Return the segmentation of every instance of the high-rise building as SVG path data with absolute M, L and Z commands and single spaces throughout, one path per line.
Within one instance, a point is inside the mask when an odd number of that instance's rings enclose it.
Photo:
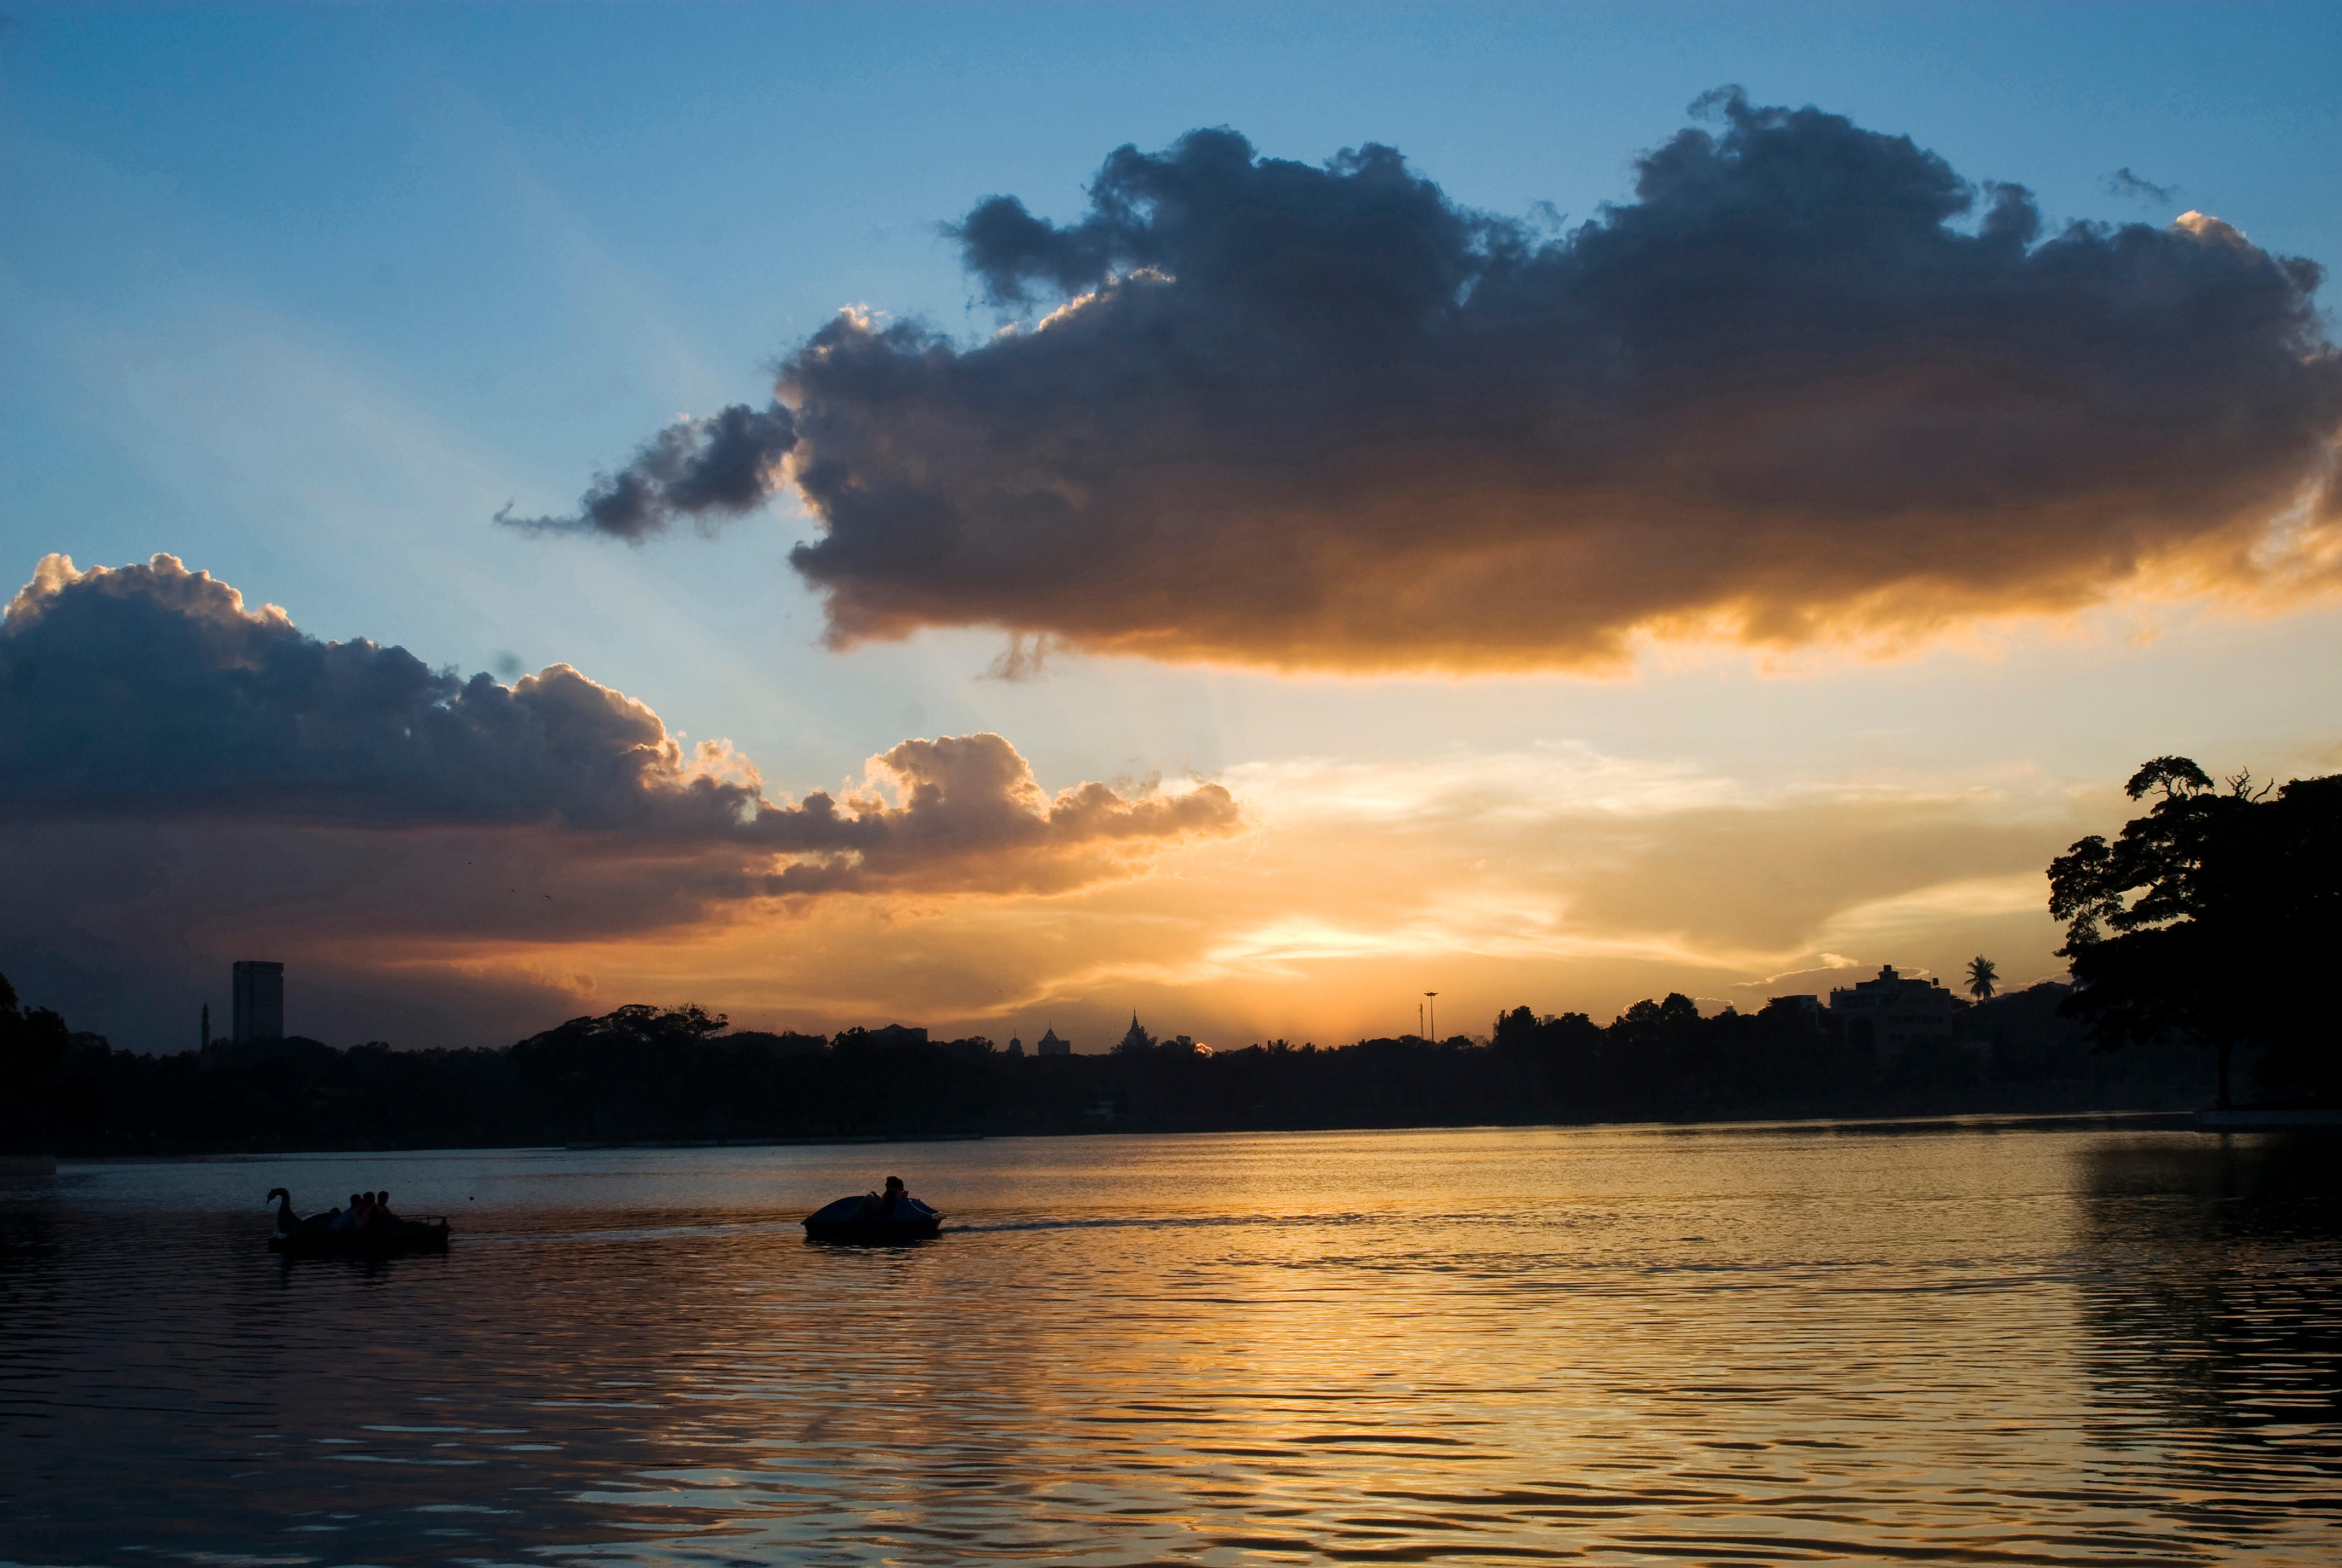
M 1036 1054 L 1044 1057 L 1073 1054 L 1072 1043 L 1057 1036 L 1052 1025 L 1036 1044 Z
M 280 962 L 236 961 L 232 965 L 232 1039 L 236 1043 L 281 1040 L 284 1036 L 284 966 Z
M 1885 965 L 1875 979 L 1832 989 L 1827 1004 L 1829 1013 L 1845 1019 L 1848 1040 L 1858 1045 L 1866 1042 L 1882 1064 L 1894 1062 L 1908 1048 L 1931 1044 L 1949 1047 L 1954 1038 L 1953 1017 L 1967 1005 L 1938 981 L 1901 975 L 1892 965 Z

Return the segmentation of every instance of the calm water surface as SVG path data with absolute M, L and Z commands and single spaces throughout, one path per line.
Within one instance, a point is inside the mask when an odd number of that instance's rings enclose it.
M 1987 1563 L 2342 1563 L 2342 1203 L 2334 1142 L 2098 1128 L 1802 1126 L 1721 1130 L 1603 1129 L 1018 1140 L 886 1147 L 445 1154 L 67 1166 L 56 1179 L 0 1187 L 0 1561 L 45 1563 L 1773 1563 L 1835 1559 Z M 403 1212 L 449 1212 L 459 1230 L 450 1254 L 366 1263 L 270 1256 L 261 1193 L 285 1183 L 305 1208 L 385 1184 Z M 815 1204 L 896 1173 L 950 1216 L 937 1242 L 890 1251 L 808 1245 L 796 1222 Z

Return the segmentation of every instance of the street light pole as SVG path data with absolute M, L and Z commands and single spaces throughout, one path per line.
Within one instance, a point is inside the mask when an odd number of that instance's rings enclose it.
M 1432 1033 L 1431 1038 L 1436 1039 L 1436 996 L 1439 994 L 1436 992 L 1426 992 L 1425 995 L 1430 1006 L 1430 1026 Z

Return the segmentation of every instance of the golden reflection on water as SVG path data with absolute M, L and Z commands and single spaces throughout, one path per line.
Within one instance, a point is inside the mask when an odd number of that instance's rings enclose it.
M 2342 1452 L 2333 1146 L 2133 1130 L 1805 1128 L 1605 1129 L 1006 1141 L 886 1148 L 532 1153 L 70 1168 L 54 1185 L 0 1197 L 0 1559 L 81 1563 L 129 1560 L 1196 1563 L 1906 1560 L 2016 1563 L 2330 1562 Z M 269 1259 L 256 1194 L 282 1182 L 305 1199 L 388 1181 L 406 1208 L 456 1212 L 452 1253 L 365 1266 Z M 899 1250 L 806 1244 L 796 1217 L 895 1171 L 951 1217 L 940 1241 Z

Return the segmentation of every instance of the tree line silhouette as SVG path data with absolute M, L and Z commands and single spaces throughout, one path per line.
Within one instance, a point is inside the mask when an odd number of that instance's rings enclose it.
M 2250 1054 L 2264 1094 L 2302 1102 L 2342 1098 L 2323 964 L 2342 934 L 2342 777 L 2297 781 L 2273 792 L 2241 774 L 2217 787 L 2192 761 L 2166 756 L 2130 780 L 2130 798 L 2157 798 L 2114 839 L 2083 839 L 2049 867 L 2052 912 L 2067 922 L 2075 986 L 2048 983 L 2003 995 L 1991 961 L 1976 960 L 1953 1037 L 1881 1056 L 1867 1036 L 1796 997 L 1706 1017 L 1682 994 L 1636 1003 L 1605 1026 L 1584 1014 L 1501 1013 L 1484 1039 L 1376 1038 L 1329 1047 L 1278 1040 L 1211 1054 L 1138 1031 L 1110 1054 L 1011 1058 L 981 1035 L 934 1043 L 857 1028 L 824 1035 L 736 1031 L 702 1007 L 626 1006 L 492 1050 L 395 1049 L 376 1042 L 341 1050 L 299 1037 L 155 1057 L 114 1049 L 45 1009 L 25 1008 L 0 978 L 0 1146 L 72 1154 L 1046 1133 L 1117 1128 L 1262 1129 L 2072 1109 L 2201 1104 L 2206 1076 L 2196 1046 L 2210 1047 L 2223 1104 L 2237 1054 Z
M 2112 1068 L 2057 1011 L 2063 988 L 2053 985 L 1999 998 L 1970 1015 L 1971 1040 L 1880 1066 L 1868 1052 L 1794 1006 L 1706 1017 L 1681 994 L 1636 1004 L 1606 1027 L 1579 1014 L 1540 1016 L 1521 1006 L 1498 1017 L 1487 1039 L 1374 1038 L 1333 1047 L 1278 1040 L 1206 1054 L 1176 1042 L 1136 1041 L 1107 1054 L 1011 1058 L 983 1036 L 920 1044 L 855 1028 L 831 1037 L 728 1031 L 722 1017 L 697 1007 L 633 1006 L 575 1020 L 500 1050 L 393 1049 L 377 1042 L 342 1050 L 300 1037 L 157 1057 L 121 1051 L 37 1019 L 38 1050 L 11 1053 L 0 1105 L 0 1140 L 74 1154 L 1070 1133 L 1111 1128 L 1183 1130 L 1425 1125 L 1924 1112 L 2186 1103 L 2196 1064 L 2185 1050 L 2147 1050 Z

